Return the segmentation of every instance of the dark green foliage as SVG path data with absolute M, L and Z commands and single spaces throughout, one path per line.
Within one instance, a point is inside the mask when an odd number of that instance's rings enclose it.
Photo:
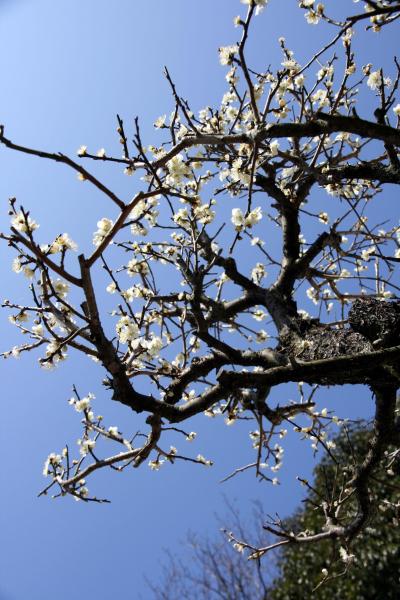
M 383 469 L 374 473 L 370 488 L 371 496 L 378 501 L 379 509 L 375 511 L 367 529 L 353 541 L 350 548 L 346 548 L 346 553 L 356 556 L 347 569 L 340 555 L 340 542 L 325 541 L 317 544 L 295 544 L 285 547 L 278 559 L 279 576 L 275 581 L 269 596 L 270 600 L 302 600 L 313 597 L 317 600 L 397 600 L 400 596 L 400 562 L 399 507 L 395 508 L 388 503 L 400 505 L 400 487 L 398 474 L 388 475 Z M 318 503 L 318 494 L 334 497 L 341 486 L 342 479 L 346 477 L 346 465 L 351 466 L 353 456 L 364 456 L 370 433 L 364 428 L 358 427 L 348 432 L 342 431 L 336 441 L 335 457 L 337 464 L 329 457 L 324 459 L 316 468 L 313 486 L 314 490 L 308 496 L 305 508 L 286 523 L 295 533 L 306 530 L 316 532 L 322 530 L 325 520 L 321 510 L 313 506 Z M 354 505 L 350 501 L 346 509 L 350 517 L 354 512 Z M 323 569 L 328 569 L 328 578 L 321 586 L 317 587 L 324 578 Z

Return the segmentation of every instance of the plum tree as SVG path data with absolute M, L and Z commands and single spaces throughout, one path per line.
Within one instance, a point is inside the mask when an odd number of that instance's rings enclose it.
M 68 348 L 98 362 L 108 395 L 134 412 L 147 414 L 148 432 L 129 439 L 94 414 L 91 394 L 83 397 L 76 391 L 70 402 L 84 420 L 78 458 L 68 448 L 48 456 L 44 471 L 50 481 L 44 492 L 53 489 L 85 501 L 101 501 L 89 493 L 86 481 L 95 470 L 147 463 L 156 471 L 167 461 L 184 460 L 211 466 L 211 459 L 181 455 L 174 446 L 164 447 L 165 430 L 192 440 L 196 433 L 181 425 L 197 414 L 224 415 L 227 421 L 254 418 L 256 429 L 252 434 L 256 457 L 253 463 L 234 472 L 250 469 L 263 481 L 276 484 L 283 453 L 282 442 L 288 422 L 315 446 L 330 450 L 329 427 L 340 420 L 329 412 L 316 410 L 314 395 L 323 386 L 362 385 L 373 394 L 376 410 L 371 440 L 330 498 L 321 498 L 318 507 L 325 519 L 320 531 L 292 533 L 278 520 L 267 525 L 269 532 L 279 538 L 266 547 L 253 547 L 244 540 L 230 539 L 257 559 L 276 546 L 341 539 L 347 548 L 366 526 L 375 510 L 369 491 L 370 475 L 383 458 L 389 471 L 398 459 L 399 423 L 396 413 L 396 394 L 400 381 L 399 360 L 400 306 L 397 299 L 396 268 L 400 258 L 399 227 L 393 215 L 383 228 L 379 223 L 380 195 L 400 182 L 399 131 L 400 104 L 396 103 L 400 72 L 396 58 L 390 76 L 375 64 L 357 65 L 352 43 L 355 30 L 366 23 L 371 35 L 381 35 L 399 19 L 400 4 L 395 0 L 364 1 L 342 16 L 331 16 L 323 4 L 305 0 L 299 3 L 311 28 L 322 22 L 333 35 L 322 48 L 301 65 L 283 37 L 278 39 L 283 57 L 278 69 L 253 70 L 246 57 L 251 25 L 267 5 L 267 0 L 243 0 L 248 14 L 234 18 L 241 37 L 237 44 L 219 48 L 220 63 L 226 68 L 227 89 L 218 108 L 207 107 L 195 114 L 165 70 L 175 104 L 172 113 L 156 119 L 156 145 L 144 144 L 137 118 L 132 141 L 118 115 L 118 130 L 123 157 L 108 155 L 103 148 L 94 154 L 81 145 L 77 159 L 20 145 L 8 138 L 2 125 L 0 141 L 8 149 L 65 164 L 110 200 L 110 215 L 98 220 L 91 253 L 75 257 L 76 245 L 66 232 L 47 242 L 38 239 L 38 226 L 27 208 L 10 199 L 11 230 L 1 236 L 16 253 L 12 270 L 29 278 L 30 302 L 6 301 L 14 325 L 30 340 L 5 353 L 6 357 L 45 348 L 39 363 L 47 369 L 64 362 Z M 126 202 L 84 166 L 93 161 L 112 164 L 141 181 L 141 190 Z M 101 308 L 95 277 L 101 269 L 109 278 L 107 290 L 116 300 L 111 316 Z M 273 388 L 292 382 L 300 384 L 300 400 L 277 404 Z M 367 119 L 357 116 L 357 102 L 368 94 L 372 105 Z M 116 442 L 119 452 L 99 458 L 104 439 Z M 349 520 L 348 502 L 355 507 Z

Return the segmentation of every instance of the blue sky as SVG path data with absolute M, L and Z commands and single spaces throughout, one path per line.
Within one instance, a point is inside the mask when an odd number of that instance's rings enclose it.
M 30 355 L 0 363 L 2 411 L 0 426 L 0 526 L 3 550 L 0 559 L 0 600 L 64 600 L 80 596 L 105 600 L 111 595 L 134 599 L 146 593 L 142 575 L 156 578 L 165 548 L 181 554 L 180 541 L 188 529 L 211 533 L 215 528 L 214 513 L 223 511 L 223 495 L 237 498 L 241 507 L 250 506 L 250 499 L 261 499 L 267 513 L 279 509 L 282 515 L 294 509 L 303 492 L 295 482 L 295 474 L 309 475 L 309 449 L 288 444 L 286 469 L 281 478 L 287 486 L 262 486 L 247 474 L 220 486 L 219 480 L 234 468 L 252 460 L 247 424 L 226 428 L 220 421 L 195 420 L 189 427 L 200 432 L 194 451 L 216 460 L 213 469 L 194 468 L 182 463 L 153 473 L 146 467 L 134 472 L 100 474 L 92 484 L 99 495 L 104 494 L 113 500 L 111 505 L 88 505 L 68 499 L 36 498 L 44 482 L 41 472 L 47 454 L 75 441 L 80 434 L 79 419 L 67 402 L 74 382 L 84 395 L 91 390 L 97 395 L 96 412 L 107 415 L 108 424 L 118 424 L 123 431 L 135 431 L 143 421 L 111 403 L 100 383 L 104 373 L 94 364 L 72 355 L 67 364 L 49 373 L 41 371 Z M 17 0 L 0 3 L 0 71 L 3 77 L 0 98 L 0 122 L 6 126 L 6 135 L 18 143 L 73 155 L 82 143 L 94 151 L 103 146 L 116 156 L 120 151 L 115 128 L 117 111 L 130 129 L 136 114 L 140 117 L 145 143 L 153 143 L 153 120 L 174 107 L 161 69 L 167 64 L 181 94 L 190 99 L 194 109 L 217 105 L 225 89 L 224 69 L 219 65 L 217 47 L 234 43 L 239 35 L 231 20 L 245 8 L 236 0 L 156 0 L 145 2 L 130 0 Z M 106 200 L 64 167 L 0 149 L 1 229 L 7 226 L 7 198 L 15 195 L 41 224 L 40 232 L 45 240 L 67 230 L 82 249 L 89 248 L 97 219 L 112 213 Z M 283 34 L 300 62 L 321 46 L 326 30 L 322 27 L 308 28 L 295 0 L 272 0 L 266 12 L 255 20 L 249 52 L 253 66 L 278 65 L 281 59 L 277 38 Z M 323 392 L 321 403 L 338 406 L 338 413 L 354 417 L 371 413 L 370 393 L 357 389 Z M 387 63 L 397 47 L 394 30 L 385 37 L 360 35 L 357 42 L 364 62 Z M 24 283 L 7 268 L 13 257 L 4 243 L 0 247 L 4 298 L 24 298 Z M 139 186 L 116 169 L 103 169 L 107 183 L 127 200 Z M 3 312 L 0 322 L 2 351 L 13 346 L 20 340 Z M 361 104 L 360 114 L 370 117 L 371 97 Z M 286 388 L 276 392 L 286 399 L 295 390 Z M 393 210 L 393 197 L 387 197 L 384 210 Z

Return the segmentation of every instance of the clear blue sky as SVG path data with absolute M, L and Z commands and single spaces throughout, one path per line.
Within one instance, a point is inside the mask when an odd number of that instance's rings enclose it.
M 279 487 L 262 486 L 247 474 L 221 486 L 218 481 L 235 467 L 250 461 L 249 425 L 226 428 L 221 421 L 193 422 L 189 427 L 200 432 L 194 450 L 216 460 L 213 469 L 195 469 L 182 463 L 153 474 L 146 466 L 134 472 L 100 474 L 90 487 L 112 499 L 112 505 L 88 505 L 68 499 L 36 498 L 45 481 L 41 473 L 46 455 L 76 440 L 80 433 L 79 419 L 67 403 L 74 382 L 84 395 L 91 390 L 97 395 L 96 412 L 106 414 L 109 424 L 118 424 L 125 433 L 134 432 L 140 422 L 124 408 L 112 405 L 100 382 L 104 375 L 99 367 L 72 355 L 67 364 L 49 373 L 41 371 L 30 355 L 1 363 L 0 474 L 0 528 L 3 548 L 0 557 L 0 600 L 68 600 L 81 597 L 105 600 L 111 596 L 134 599 L 146 594 L 142 576 L 157 577 L 165 548 L 181 554 L 180 541 L 188 529 L 211 533 L 215 529 L 214 512 L 223 510 L 223 495 L 237 498 L 244 511 L 249 499 L 261 499 L 267 512 L 287 513 L 295 507 L 303 491 L 294 481 L 295 474 L 309 475 L 308 444 L 302 449 L 288 442 L 286 468 Z M 174 107 L 161 69 L 167 64 L 182 95 L 190 99 L 194 109 L 217 105 L 225 89 L 224 69 L 218 63 L 217 46 L 235 43 L 238 33 L 231 20 L 245 9 L 237 0 L 144 0 L 12 0 L 0 2 L 0 122 L 6 125 L 6 135 L 16 142 L 73 155 L 82 143 L 94 151 L 103 146 L 113 154 L 121 152 L 115 131 L 117 111 L 129 127 L 139 114 L 146 143 L 152 143 L 153 120 Z M 3 231 L 7 223 L 7 198 L 15 195 L 40 223 L 44 240 L 67 230 L 83 251 L 90 246 L 96 220 L 112 213 L 106 200 L 64 167 L 0 149 L 0 218 Z M 300 62 L 317 49 L 324 38 L 324 28 L 307 28 L 296 0 L 271 0 L 268 10 L 255 21 L 249 53 L 256 68 L 281 61 L 277 38 L 283 34 Z M 334 402 L 340 415 L 370 414 L 369 392 L 353 389 L 345 394 L 327 390 L 322 396 L 323 406 Z M 382 42 L 378 36 L 358 36 L 363 62 L 388 63 L 397 46 L 394 30 Z M 2 273 L 2 298 L 24 298 L 24 281 L 9 272 L 13 256 L 4 244 L 0 245 Z M 114 169 L 105 172 L 108 184 L 126 199 L 132 196 L 138 185 Z M 20 342 L 17 331 L 9 325 L 4 312 L 0 321 L 2 351 Z M 371 103 L 366 100 L 359 113 L 370 116 Z M 284 398 L 293 391 L 284 388 L 278 392 Z M 388 211 L 394 198 L 387 198 Z

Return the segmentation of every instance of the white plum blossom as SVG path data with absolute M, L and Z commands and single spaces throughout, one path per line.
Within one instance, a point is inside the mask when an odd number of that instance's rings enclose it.
M 277 155 L 279 150 L 279 141 L 277 140 L 273 140 L 275 141 L 270 142 L 269 147 L 269 153 L 272 157 Z
M 267 4 L 269 0 L 241 0 L 241 3 L 247 5 L 255 5 L 256 9 L 255 13 L 256 15 L 260 14 Z
M 47 245 L 41 245 L 41 251 L 47 254 L 55 254 L 62 251 L 68 250 L 77 250 L 77 244 L 71 239 L 67 233 L 63 233 L 58 236 L 51 244 Z
M 238 52 L 238 46 L 236 45 L 230 45 L 232 46 L 220 47 L 219 50 L 220 61 L 221 65 L 229 65 L 231 64 L 235 54 Z
M 236 208 L 232 209 L 231 221 L 237 230 L 240 231 L 245 228 L 250 228 L 257 224 L 262 218 L 262 212 L 261 207 L 257 207 L 245 216 L 240 208 Z
M 114 294 L 116 291 L 117 290 L 117 286 L 116 282 L 112 281 L 106 288 L 106 291 L 111 294 Z
M 372 90 L 376 90 L 380 88 L 382 84 L 382 76 L 380 71 L 375 71 L 370 73 L 369 78 L 368 76 L 367 84 Z
M 133 259 L 131 259 L 127 264 L 126 270 L 128 275 L 132 277 L 133 276 L 137 274 L 145 275 L 149 272 L 149 268 L 147 262 L 143 260 Z
M 211 466 L 213 465 L 213 461 L 206 459 L 203 455 L 199 454 L 198 454 L 196 458 L 197 461 L 207 466 Z
M 44 332 L 43 325 L 41 324 L 36 324 L 38 325 L 33 325 L 31 329 L 33 334 L 36 336 L 40 337 L 43 336 Z
M 308 24 L 310 24 L 315 25 L 319 23 L 320 18 L 318 14 L 313 10 L 311 10 L 307 12 L 304 14 Z
M 38 228 L 39 226 L 29 215 L 25 214 L 21 211 L 15 214 L 11 220 L 11 225 L 20 232 L 25 233 L 32 232 Z
M 159 355 L 160 350 L 162 349 L 164 344 L 163 343 L 161 338 L 153 334 L 152 335 L 150 339 L 151 340 L 145 340 L 140 344 L 144 347 L 149 358 L 152 358 Z
M 249 184 L 251 179 L 250 174 L 243 167 L 243 159 L 237 158 L 232 162 L 232 166 L 229 173 L 233 181 L 241 182 L 242 184 L 247 185 Z
M 267 317 L 267 313 L 266 313 L 261 309 L 256 309 L 252 314 L 253 318 L 257 321 L 261 322 L 262 321 Z
M 98 247 L 102 242 L 108 233 L 109 233 L 113 226 L 113 221 L 107 218 L 103 218 L 96 223 L 98 228 L 94 235 L 93 240 L 93 244 Z
M 291 75 L 293 75 L 298 72 L 301 68 L 297 61 L 292 58 L 283 61 L 281 64 L 284 68 L 289 70 L 290 72 L 291 70 Z
M 328 93 L 326 89 L 319 88 L 313 95 L 311 100 L 315 103 L 319 102 L 318 103 L 318 107 L 328 107 L 329 105 Z
M 364 249 L 361 253 L 361 256 L 363 260 L 368 262 L 370 259 L 371 254 L 374 254 L 376 251 L 376 247 L 373 245 L 368 248 Z
M 172 158 L 168 161 L 166 165 L 168 172 L 166 179 L 167 185 L 174 187 L 182 183 L 183 179 L 190 177 L 191 173 L 190 167 L 185 163 L 184 158 L 182 154 L 178 154 Z
M 150 460 L 148 464 L 151 470 L 156 471 L 158 471 L 162 465 L 165 461 L 161 459 L 156 459 L 158 460 Z
M 327 224 L 329 221 L 329 216 L 327 212 L 320 212 L 318 216 L 320 222 L 324 224 Z
M 126 344 L 135 340 L 136 340 L 139 335 L 139 328 L 135 322 L 127 315 L 125 315 L 116 323 L 116 331 L 119 339 L 122 344 Z
M 157 118 L 154 124 L 154 127 L 157 128 L 162 128 L 165 124 L 167 116 L 165 114 Z
M 78 148 L 77 153 L 77 155 L 81 157 L 85 156 L 87 153 L 87 147 L 86 145 L 82 145 Z
M 264 329 L 261 329 L 257 331 L 256 338 L 256 342 L 258 343 L 262 343 L 266 341 L 270 336 L 269 335 Z
M 54 467 L 55 467 L 59 466 L 62 460 L 62 458 L 60 454 L 50 453 L 47 458 L 45 462 L 43 470 L 43 475 L 48 477 L 50 465 Z
M 263 277 L 265 277 L 266 273 L 265 266 L 263 263 L 258 262 L 252 270 L 251 275 L 251 277 L 254 283 L 259 284 L 261 281 Z
M 179 226 L 185 228 L 183 229 L 187 229 L 190 223 L 189 216 L 189 212 L 187 208 L 181 208 L 175 213 L 173 217 L 173 221 Z
M 85 397 L 74 402 L 75 410 L 78 412 L 82 412 L 90 407 L 91 400 L 95 397 L 94 396 L 89 394 L 89 395 Z
M 82 441 L 80 445 L 80 454 L 84 456 L 89 453 L 90 450 L 93 450 L 96 444 L 96 441 L 92 439 L 86 439 Z
M 57 295 L 62 298 L 66 296 L 69 290 L 69 285 L 68 283 L 61 280 L 62 279 L 58 279 L 52 282 L 52 286 Z
M 349 554 L 345 548 L 344 547 L 340 547 L 339 549 L 339 553 L 342 561 L 346 564 L 348 564 L 354 561 L 355 557 L 355 555 L 353 554 Z
M 21 272 L 23 267 L 22 266 L 21 261 L 19 257 L 17 257 L 13 259 L 12 264 L 12 271 L 15 273 L 19 273 Z
M 194 215 L 198 221 L 202 224 L 207 224 L 211 223 L 214 219 L 216 214 L 207 204 L 203 204 L 199 206 L 194 208 Z

